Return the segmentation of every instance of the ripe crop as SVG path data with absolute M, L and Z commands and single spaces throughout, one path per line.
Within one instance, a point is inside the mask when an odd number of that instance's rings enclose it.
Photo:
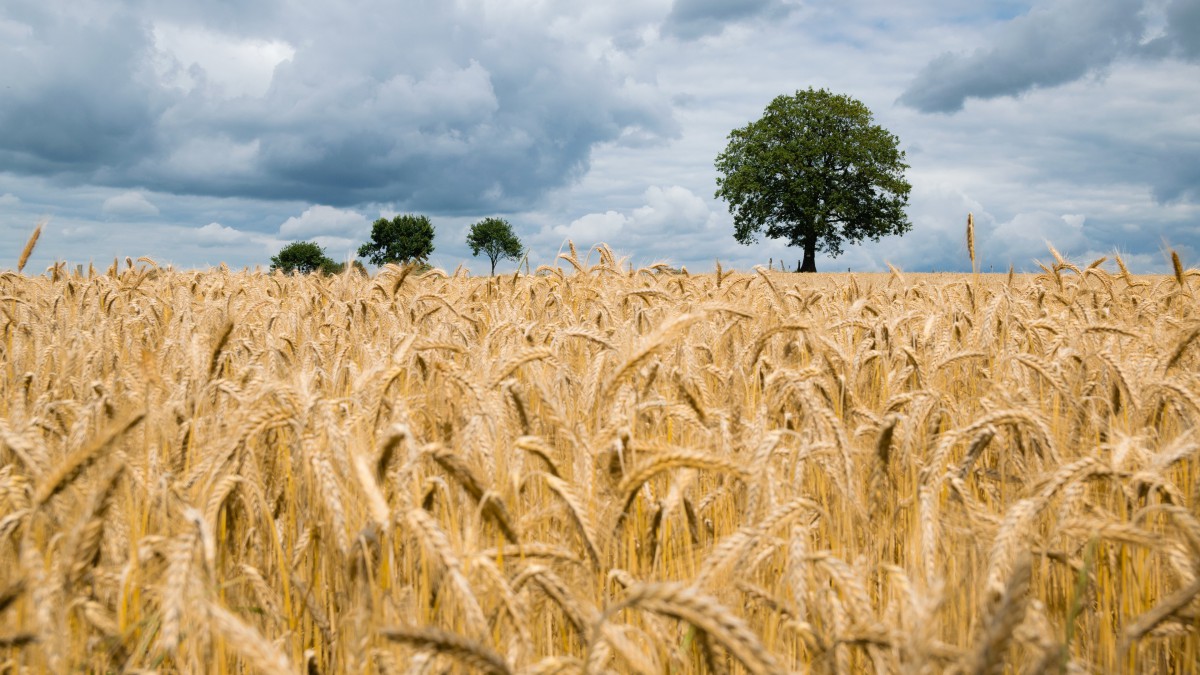
M 597 265 L 567 253 L 567 267 L 491 279 L 389 266 L 373 277 L 165 271 L 148 259 L 100 274 L 0 275 L 0 667 L 38 671 L 318 672 L 838 672 L 1179 672 L 1200 661 L 1200 336 L 1196 271 L 1146 278 L 1058 261 L 1039 275 L 794 275 L 759 271 L 688 275 L 657 266 L 634 271 L 600 246 Z

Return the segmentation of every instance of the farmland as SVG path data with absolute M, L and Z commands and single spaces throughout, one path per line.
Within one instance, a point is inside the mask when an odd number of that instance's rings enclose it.
M 1200 660 L 1200 274 L 1189 270 L 1158 278 L 1060 260 L 1038 275 L 788 274 L 758 270 L 687 275 L 659 267 L 637 270 L 603 249 L 563 255 L 562 268 L 491 278 L 387 266 L 376 275 L 289 276 L 227 270 L 172 272 L 145 260 L 78 275 L 61 266 L 40 276 L 0 275 L 0 671 L 334 672 L 1002 672 L 1182 672 Z

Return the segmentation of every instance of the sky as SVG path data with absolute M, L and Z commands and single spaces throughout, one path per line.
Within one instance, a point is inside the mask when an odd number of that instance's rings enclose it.
M 602 241 L 637 267 L 662 262 L 699 271 L 797 263 L 803 252 L 766 237 L 749 246 L 736 243 L 727 204 L 717 198 L 715 161 L 733 130 L 757 120 L 771 99 L 814 86 L 863 101 L 906 153 L 911 232 L 847 247 L 839 258 L 817 255 L 820 271 L 970 270 L 965 241 L 966 213 L 975 214 L 977 254 L 983 271 L 1029 270 L 1052 258 L 1046 243 L 1078 263 L 1119 253 L 1135 273 L 1168 270 L 1167 250 L 1176 250 L 1188 267 L 1200 266 L 1200 0 L 912 0 L 650 0 L 602 2 L 539 0 L 210 0 L 5 0 L 0 6 L 0 269 L 12 267 L 36 223 L 47 223 L 25 272 L 39 273 L 59 261 L 108 267 L 113 258 L 144 256 L 180 268 L 269 266 L 270 257 L 290 241 L 316 240 L 334 260 L 347 260 L 369 236 L 373 220 L 402 213 L 428 214 L 436 229 L 433 265 L 487 274 L 489 260 L 473 257 L 465 240 L 471 224 L 491 215 L 507 219 L 529 250 L 529 265 L 553 264 L 570 239 L 583 251 Z

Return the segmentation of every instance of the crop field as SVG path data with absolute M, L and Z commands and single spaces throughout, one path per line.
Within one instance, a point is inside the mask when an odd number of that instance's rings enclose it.
M 1194 672 L 1200 646 L 1200 271 L 1140 277 L 1099 262 L 1083 268 L 1060 258 L 1037 275 L 789 274 L 760 270 L 689 274 L 658 266 L 637 270 L 602 248 L 563 255 L 562 267 L 492 278 L 388 266 L 375 275 L 291 276 L 225 269 L 178 273 L 142 259 L 79 275 L 62 264 L 38 276 L 0 273 L 0 672 L 539 673 L 977 673 Z

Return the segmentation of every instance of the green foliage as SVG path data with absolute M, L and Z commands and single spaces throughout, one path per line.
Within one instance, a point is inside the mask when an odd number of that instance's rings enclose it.
M 329 259 L 328 263 L 322 266 L 321 270 L 324 274 L 331 275 L 335 275 L 344 273 L 347 267 L 347 263 L 339 262 L 335 262 Z M 350 268 L 361 275 L 367 275 L 367 271 L 364 265 L 359 260 L 354 260 L 350 262 Z
M 718 197 L 726 200 L 734 217 L 736 241 L 753 244 L 759 231 L 804 249 L 803 271 L 815 271 L 815 253 L 818 249 L 836 257 L 842 252 L 842 242 L 856 243 L 890 234 L 902 235 L 912 228 L 904 212 L 911 186 L 903 177 L 905 153 L 898 148 L 899 138 L 872 122 L 872 113 L 864 104 L 848 96 L 810 88 L 790 96 L 779 96 L 770 103 L 761 119 L 730 133 L 728 147 L 716 158 Z
M 277 255 L 271 258 L 271 271 L 280 270 L 289 274 L 295 271 L 306 274 L 319 270 L 328 272 L 329 267 L 339 265 L 325 255 L 323 248 L 314 242 L 306 241 L 297 241 L 289 244 L 282 248 Z
M 482 250 L 491 260 L 491 274 L 495 275 L 495 267 L 498 260 L 504 258 L 518 261 L 525 252 L 521 242 L 514 232 L 510 224 L 502 218 L 490 217 L 473 224 L 467 239 L 467 243 L 471 248 L 474 256 L 478 256 Z
M 390 220 L 382 218 L 374 222 L 371 234 L 371 241 L 362 245 L 358 251 L 358 255 L 367 258 L 375 265 L 415 262 L 424 264 L 433 251 L 434 228 L 429 218 L 423 215 L 404 214 Z

